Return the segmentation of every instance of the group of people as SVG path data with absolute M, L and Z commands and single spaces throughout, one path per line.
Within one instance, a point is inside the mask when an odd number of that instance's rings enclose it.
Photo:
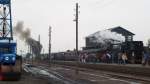
M 112 60 L 112 55 L 108 52 L 104 52 L 106 53 L 102 53 L 99 59 L 101 59 L 98 61 L 105 63 L 111 63 L 112 62 L 111 58 Z
M 95 62 L 101 62 L 101 63 L 112 63 L 112 59 L 113 57 L 112 54 L 110 52 L 103 52 L 103 53 L 98 54 L 97 56 L 96 55 L 94 57 L 95 58 Z M 81 53 L 79 54 L 79 60 L 80 60 L 80 62 L 84 63 L 89 62 L 89 59 L 91 59 L 91 54 L 88 54 L 88 53 Z M 118 62 L 119 64 L 126 64 L 128 59 L 126 53 L 119 53 L 119 55 L 118 55 Z M 93 58 L 93 55 L 92 55 Z M 90 61 L 91 61 L 91 60 Z
M 112 59 L 111 61 L 112 57 L 112 55 L 108 52 L 104 53 L 103 53 L 96 55 L 97 54 L 87 53 L 80 53 L 79 56 L 80 62 L 84 63 L 89 62 L 100 62 L 107 63 L 111 63 Z
M 106 53 L 102 53 L 97 56 L 95 55 L 97 54 L 94 55 L 95 62 L 98 61 L 96 62 L 109 63 L 114 63 L 112 62 L 113 58 L 113 55 L 109 52 L 104 52 Z M 124 65 L 128 63 L 129 62 L 133 63 L 131 61 L 131 60 L 135 61 L 134 60 L 133 58 L 132 60 L 132 56 L 134 58 L 134 56 L 136 54 L 132 53 L 132 55 L 129 59 L 128 57 L 130 57 L 126 55 L 129 55 L 125 52 L 119 52 L 118 55 L 117 59 L 118 57 L 118 64 L 124 64 Z M 92 56 L 93 58 L 93 55 L 88 53 L 80 53 L 79 56 L 80 62 L 85 63 L 89 61 L 89 58 L 90 60 Z M 144 67 L 147 63 L 148 64 L 150 65 L 150 53 L 145 51 L 144 50 L 142 57 L 142 62 L 141 62 Z
M 143 51 L 142 56 L 142 62 L 141 62 L 143 66 L 147 65 L 147 63 L 150 67 L 150 53 L 147 51 Z M 118 64 L 126 64 L 128 60 L 128 57 L 126 53 L 118 53 Z M 132 53 L 132 57 L 134 57 L 134 53 Z M 133 58 L 132 60 L 134 60 Z
M 87 53 L 83 53 L 79 54 L 79 56 L 80 62 L 85 63 L 86 63 L 88 57 Z

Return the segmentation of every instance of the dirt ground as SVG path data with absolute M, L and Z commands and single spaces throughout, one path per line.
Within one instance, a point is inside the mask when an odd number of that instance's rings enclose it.
M 34 64 L 38 66 L 38 65 L 46 68 L 51 72 L 53 73 L 54 72 L 62 76 L 63 77 L 64 77 L 63 79 L 68 81 L 72 83 L 68 83 L 71 84 L 149 84 L 149 82 L 139 80 L 135 79 L 126 78 L 122 77 L 121 78 L 116 76 L 106 74 L 106 72 L 104 73 L 100 71 L 94 70 L 88 70 L 86 71 L 79 68 L 79 74 L 76 74 L 75 68 L 63 67 L 65 66 L 57 65 L 58 64 L 54 65 L 52 64 L 50 67 L 49 64 L 45 63 L 38 63 L 40 64 Z
M 53 84 L 46 78 L 45 78 L 33 76 L 27 73 L 23 73 L 22 76 L 21 80 L 19 81 L 0 81 L 0 84 Z
M 33 64 L 35 65 L 45 69 L 52 74 L 56 76 L 61 79 L 61 81 L 57 81 L 53 79 L 43 76 L 42 77 L 38 75 L 32 75 L 29 73 L 23 72 L 22 77 L 20 81 L 0 81 L 0 84 L 149 84 L 149 83 L 141 81 L 134 80 L 130 79 L 123 79 L 114 77 L 98 71 L 99 72 L 95 71 L 91 71 L 79 70 L 79 74 L 76 74 L 75 72 L 75 68 L 71 68 L 57 65 L 53 65 L 49 66 L 48 64 L 40 65 L 42 64 Z M 62 81 L 64 82 L 61 82 Z

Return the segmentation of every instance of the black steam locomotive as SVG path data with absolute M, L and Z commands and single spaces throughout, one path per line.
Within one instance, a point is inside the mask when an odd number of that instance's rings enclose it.
M 131 63 L 141 63 L 142 61 L 142 55 L 144 54 L 142 54 L 144 50 L 143 43 L 142 41 L 127 41 L 122 43 L 109 45 L 109 47 L 104 49 L 105 48 L 98 47 L 90 49 L 84 49 L 80 51 L 79 50 L 79 55 L 80 53 L 84 53 L 88 54 L 87 62 L 99 62 L 97 61 L 98 59 L 100 63 L 101 62 L 101 58 L 103 55 L 104 54 L 108 52 L 110 53 L 112 57 L 111 58 L 111 63 L 118 63 L 118 53 L 120 53 L 121 51 L 121 53 L 125 52 L 127 55 L 128 61 L 126 62 Z M 69 51 L 65 52 L 53 53 L 52 56 L 53 60 L 69 61 L 77 61 L 78 59 L 78 55 L 77 57 L 76 51 Z

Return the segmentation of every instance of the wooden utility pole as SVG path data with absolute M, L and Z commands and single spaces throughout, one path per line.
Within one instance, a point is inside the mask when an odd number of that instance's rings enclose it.
M 51 63 L 51 31 L 52 33 L 51 29 L 52 29 L 50 25 L 49 30 L 49 56 L 48 54 L 49 58 L 49 59 Z
M 79 8 L 78 3 L 76 3 L 76 50 L 78 53 L 78 12 L 79 14 L 78 10 L 78 6 Z
M 30 44 L 29 48 L 30 47 L 31 58 L 32 56 L 31 61 L 32 65 L 33 63 L 33 55 L 32 46 Z
M 39 45 L 40 43 L 41 38 L 40 40 L 40 34 L 38 37 Z
M 78 3 L 76 3 L 76 9 L 75 20 L 74 20 L 76 23 L 76 50 L 77 62 L 77 67 L 78 67 L 79 58 L 78 45 L 78 16 L 79 12 L 78 7 L 79 9 Z M 76 68 L 75 72 L 76 72 L 77 75 L 79 72 L 78 68 Z
M 41 40 L 40 35 L 38 36 L 39 46 L 41 45 Z M 36 59 L 41 61 L 41 53 L 39 53 L 37 58 L 39 59 Z

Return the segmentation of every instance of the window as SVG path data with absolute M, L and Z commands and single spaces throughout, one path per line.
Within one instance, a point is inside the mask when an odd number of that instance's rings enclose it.
M 0 48 L 0 53 L 11 53 L 11 51 L 12 53 L 11 48 L 7 47 L 2 47 L 4 48 Z

